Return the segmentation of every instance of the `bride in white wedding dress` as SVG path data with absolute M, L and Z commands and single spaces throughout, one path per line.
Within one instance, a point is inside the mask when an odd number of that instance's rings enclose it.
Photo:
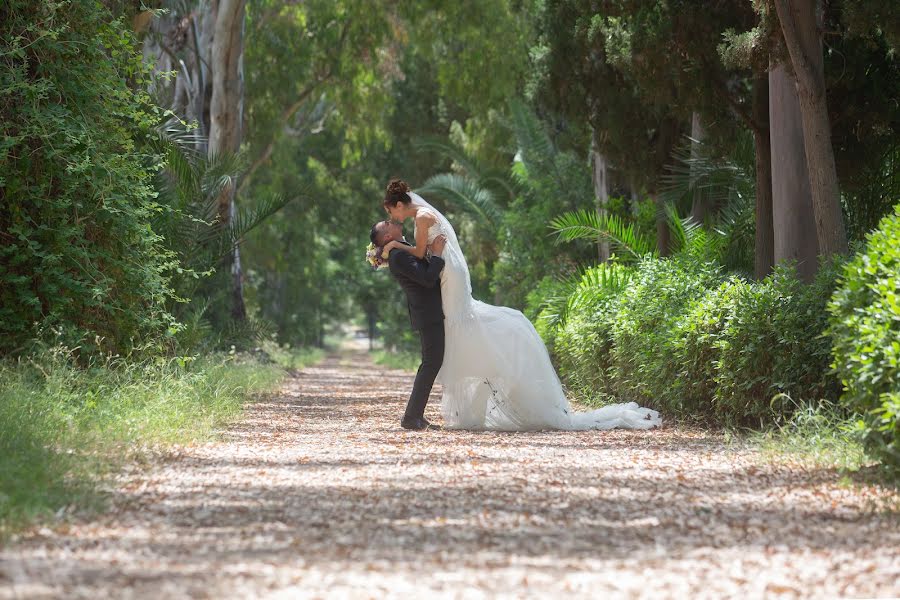
M 445 265 L 440 277 L 445 329 L 444 361 L 437 378 L 444 388 L 441 409 L 445 427 L 453 429 L 528 430 L 580 430 L 621 428 L 648 429 L 662 424 L 658 412 L 630 403 L 610 405 L 592 411 L 578 412 L 572 410 L 542 340 L 529 320 L 519 311 L 506 307 L 489 305 L 473 298 L 469 271 L 453 227 L 442 214 L 400 180 L 391 180 L 385 205 L 392 218 L 400 222 L 410 217 L 417 221 L 416 246 L 397 246 L 420 256 L 439 234 L 446 236 L 447 242 L 442 255 Z M 420 232 L 426 226 L 427 234 Z

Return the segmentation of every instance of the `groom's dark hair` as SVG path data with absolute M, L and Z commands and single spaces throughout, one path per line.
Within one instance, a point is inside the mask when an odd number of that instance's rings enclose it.
M 377 246 L 380 246 L 380 239 L 379 226 L 385 221 L 379 221 L 374 224 L 371 229 L 370 234 L 370 241 Z

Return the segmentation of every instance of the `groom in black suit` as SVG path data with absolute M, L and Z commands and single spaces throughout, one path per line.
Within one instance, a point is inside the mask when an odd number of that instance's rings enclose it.
M 388 260 L 391 273 L 405 291 L 412 328 L 418 331 L 421 343 L 422 360 L 418 369 L 414 384 L 401 424 L 402 428 L 414 430 L 438 429 L 424 418 L 424 410 L 435 379 L 442 365 L 444 353 L 444 321 L 439 277 L 445 263 L 441 257 L 446 241 L 445 236 L 438 236 L 431 245 L 432 256 L 428 259 L 419 259 L 410 253 L 396 248 L 391 251 Z M 408 245 L 403 238 L 401 225 L 390 221 L 381 221 L 372 227 L 370 239 L 378 247 L 382 247 L 393 239 Z

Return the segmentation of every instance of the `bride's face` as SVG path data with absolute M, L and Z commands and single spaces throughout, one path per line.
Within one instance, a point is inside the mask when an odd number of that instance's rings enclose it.
M 386 207 L 387 212 L 392 220 L 398 223 L 402 223 L 407 217 L 407 209 L 401 202 L 393 206 Z

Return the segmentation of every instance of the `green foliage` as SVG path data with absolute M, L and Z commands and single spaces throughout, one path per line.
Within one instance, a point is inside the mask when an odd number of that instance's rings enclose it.
M 528 19 L 513 10 L 519 3 L 508 0 L 482 0 L 478 2 L 445 2 L 441 0 L 426 0 L 407 4 L 404 16 L 408 19 L 410 40 L 433 66 L 440 96 L 449 104 L 465 107 L 468 112 L 482 114 L 499 105 L 518 92 L 527 67 Z
M 830 402 L 824 402 L 818 406 L 799 406 L 797 410 L 788 420 L 778 423 L 775 427 L 753 434 L 750 439 L 759 446 L 770 459 L 777 462 L 787 460 L 792 463 L 801 462 L 814 467 L 835 468 L 850 471 L 857 471 L 872 461 L 867 457 L 858 436 L 853 434 L 853 418 L 848 418 L 846 410 Z
M 163 163 L 151 143 L 162 116 L 145 93 L 128 86 L 129 81 L 140 87 L 146 76 L 128 28 L 96 2 L 13 0 L 0 7 L 0 191 L 0 353 L 20 352 L 36 334 L 57 331 L 67 343 L 85 353 L 98 349 L 125 351 L 147 346 L 165 332 L 173 320 L 164 308 L 171 295 L 167 276 L 176 263 L 150 224 L 160 210 L 151 178 Z
M 584 162 L 573 153 L 560 151 L 550 138 L 543 123 L 527 105 L 520 101 L 510 102 L 509 126 L 515 135 L 518 151 L 512 167 L 512 175 L 518 194 L 505 212 L 503 224 L 499 232 L 499 257 L 494 271 L 493 286 L 497 303 L 524 308 L 528 292 L 546 276 L 562 276 L 575 270 L 576 265 L 596 256 L 596 250 L 588 247 L 577 246 L 562 252 L 555 245 L 547 228 L 552 219 L 567 211 L 576 210 L 593 204 L 590 173 Z
M 826 302 L 834 288 L 835 268 L 825 264 L 812 285 L 803 284 L 791 269 L 779 268 L 762 282 L 735 283 L 736 289 L 727 299 L 722 327 L 713 341 L 716 351 L 716 373 L 715 412 L 725 422 L 755 425 L 762 425 L 772 420 L 773 415 L 789 414 L 799 405 L 816 405 L 822 398 L 833 399 L 837 396 L 836 382 L 829 370 L 831 341 L 822 334 L 827 324 Z
M 791 269 L 782 268 L 762 282 L 750 282 L 738 276 L 723 278 L 717 265 L 682 256 L 666 260 L 648 258 L 622 273 L 623 277 L 600 279 L 577 294 L 572 292 L 565 317 L 543 334 L 552 336 L 555 354 L 565 381 L 578 396 L 596 401 L 633 400 L 656 407 L 671 416 L 720 423 L 761 426 L 778 420 L 802 406 L 816 405 L 820 400 L 836 398 L 836 382 L 829 369 L 831 339 L 821 333 L 825 327 L 825 303 L 834 285 L 834 267 L 824 268 L 814 285 L 802 284 Z M 553 314 L 543 313 L 552 324 Z
M 74 504 L 78 508 L 92 507 L 97 501 L 96 484 L 124 460 L 135 456 L 139 448 L 209 439 L 218 427 L 238 413 L 243 402 L 252 395 L 272 389 L 280 381 L 284 371 L 237 355 L 214 355 L 195 360 L 189 357 L 129 362 L 112 357 L 92 359 L 87 366 L 75 364 L 71 352 L 57 347 L 26 358 L 0 362 L 0 537 L 33 520 L 48 517 L 60 509 Z
M 633 274 L 631 270 L 612 264 L 604 264 L 587 270 L 575 285 L 566 286 L 568 294 L 559 296 L 559 300 L 550 302 L 541 316 L 542 335 L 555 335 L 552 347 L 558 360 L 560 372 L 564 375 L 568 387 L 579 397 L 597 401 L 609 400 L 614 389 L 612 348 L 616 315 L 620 305 L 620 293 Z
M 165 246 L 178 262 L 169 279 L 177 301 L 170 303 L 168 310 L 179 322 L 173 327 L 175 344 L 179 353 L 190 353 L 203 349 L 215 349 L 234 344 L 244 348 L 249 343 L 267 338 L 273 328 L 267 320 L 251 317 L 236 321 L 231 314 L 231 285 L 229 269 L 221 268 L 234 250 L 249 234 L 295 199 L 272 196 L 260 198 L 249 207 L 245 198 L 226 226 L 219 224 L 218 209 L 219 194 L 226 185 L 234 185 L 243 168 L 241 156 L 227 154 L 211 158 L 195 149 L 196 138 L 179 123 L 171 122 L 160 132 L 158 145 L 166 158 L 165 168 L 159 172 L 156 184 L 160 209 L 152 221 L 153 230 L 161 235 Z
M 496 201 L 490 189 L 481 186 L 478 181 L 460 174 L 450 173 L 445 173 L 431 176 L 416 192 L 423 195 L 433 195 L 442 198 L 461 211 L 469 213 L 483 226 L 491 232 L 495 231 L 502 217 L 502 210 Z
M 410 371 L 415 371 L 418 367 L 421 361 L 421 355 L 415 352 L 406 350 L 396 351 L 376 350 L 373 354 L 373 358 L 375 363 L 391 369 L 396 369 Z
M 319 362 L 325 357 L 325 352 L 319 348 L 293 348 L 289 345 L 282 345 L 270 340 L 262 344 L 261 349 L 265 355 L 277 365 L 282 368 L 289 370 L 301 369 Z
M 618 310 L 615 316 L 612 356 L 617 395 L 624 399 L 651 403 L 669 408 L 672 404 L 672 384 L 677 366 L 672 360 L 672 347 L 676 339 L 672 332 L 688 304 L 702 295 L 708 287 L 717 282 L 719 275 L 717 266 L 687 259 L 667 260 L 647 259 L 639 265 L 632 282 L 621 296 Z
M 833 340 L 834 367 L 844 387 L 842 402 L 864 416 L 858 428 L 868 452 L 896 471 L 900 466 L 900 205 L 893 214 L 883 219 L 878 229 L 867 237 L 866 249 L 845 266 L 840 285 L 828 307 L 831 316 L 829 332 Z
M 583 209 L 579 211 L 565 213 L 553 219 L 549 226 L 557 233 L 559 241 L 566 242 L 582 239 L 591 239 L 610 242 L 611 249 L 622 251 L 624 258 L 631 262 L 639 260 L 646 255 L 655 253 L 656 240 L 641 232 L 636 223 L 613 214 L 602 215 L 591 209 Z

